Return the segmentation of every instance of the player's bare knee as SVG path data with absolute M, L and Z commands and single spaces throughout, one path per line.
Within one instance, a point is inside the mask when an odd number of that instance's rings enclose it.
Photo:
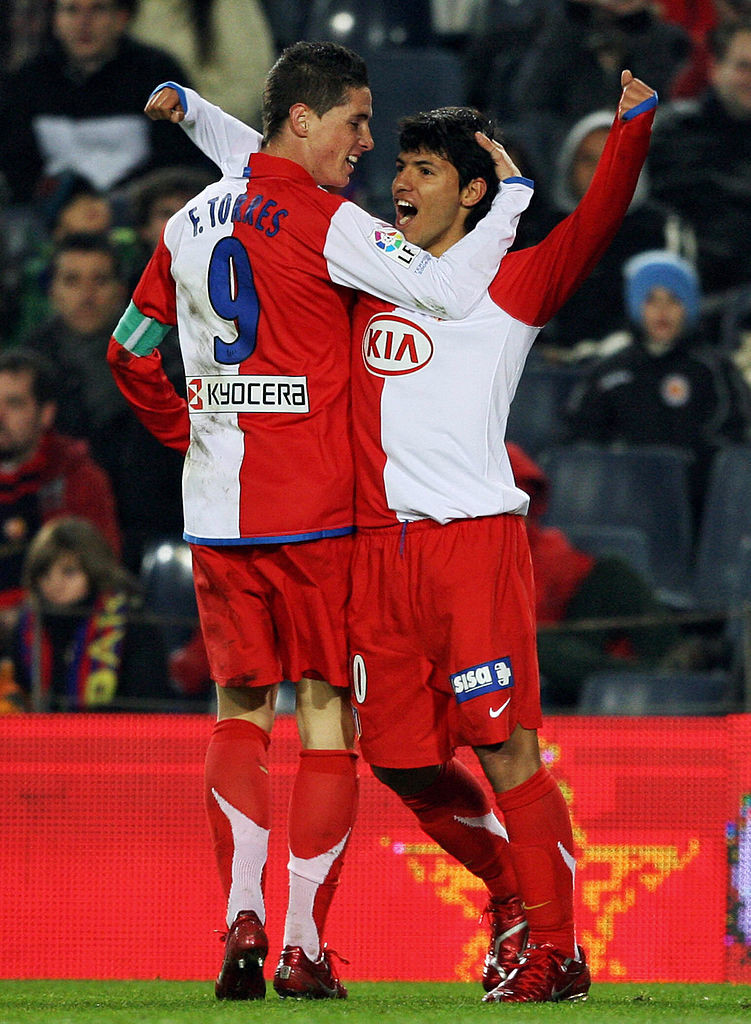
M 273 727 L 278 685 L 258 687 L 227 687 L 217 686 L 217 716 L 218 720 L 236 717 L 248 719 L 269 733 Z
M 296 686 L 296 705 L 295 712 L 299 735 L 304 749 L 354 749 L 354 725 L 348 691 L 342 688 L 334 687 L 324 680 L 303 678 Z
M 503 792 L 523 783 L 539 769 L 541 762 L 536 731 L 517 726 L 508 740 L 500 744 L 474 747 L 474 751 L 487 778 L 495 792 Z

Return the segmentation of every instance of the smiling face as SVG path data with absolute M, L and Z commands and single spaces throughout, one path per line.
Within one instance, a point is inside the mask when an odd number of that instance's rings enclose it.
M 396 162 L 397 172 L 392 184 L 392 192 L 395 208 L 395 225 L 409 240 L 437 257 L 466 234 L 465 221 L 471 209 L 485 193 L 486 185 L 482 179 L 473 179 L 464 189 L 460 188 L 458 171 L 452 163 L 435 153 L 420 150 L 416 152 L 400 152 Z
M 331 108 L 319 117 L 312 109 L 301 104 L 292 113 L 300 130 L 305 133 L 304 165 L 319 185 L 330 186 L 342 188 L 346 186 L 360 156 L 374 147 L 369 125 L 372 114 L 372 101 L 370 89 L 363 87 L 346 91 L 344 102 Z

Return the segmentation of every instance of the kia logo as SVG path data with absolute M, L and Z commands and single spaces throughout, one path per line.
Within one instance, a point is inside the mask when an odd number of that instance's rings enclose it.
M 378 376 L 395 376 L 414 372 L 425 366 L 433 356 L 433 344 L 431 338 L 423 329 L 412 322 L 400 317 L 388 314 L 373 316 L 365 329 L 363 339 L 363 359 L 369 371 Z

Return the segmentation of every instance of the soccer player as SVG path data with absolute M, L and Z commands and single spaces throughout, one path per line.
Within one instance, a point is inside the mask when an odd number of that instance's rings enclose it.
M 503 440 L 509 407 L 527 355 L 539 330 L 570 296 L 606 248 L 627 209 L 648 149 L 656 93 L 624 70 L 619 107 L 593 182 L 578 208 L 538 245 L 506 256 L 484 298 L 462 322 L 451 322 L 361 294 L 353 317 L 353 392 L 357 527 L 349 619 L 354 699 L 361 726 L 361 750 L 378 778 L 393 789 L 414 812 L 425 832 L 488 884 L 493 938 L 483 977 L 488 1002 L 544 1002 L 587 998 L 590 974 L 574 933 L 574 845 L 568 809 L 555 779 L 541 763 L 537 735 L 541 722 L 531 563 L 523 520 L 529 497 L 515 486 Z M 483 118 L 465 108 L 449 108 L 405 119 L 393 187 L 397 226 L 409 241 L 439 256 L 467 237 L 496 187 L 490 163 L 477 160 L 472 141 L 477 130 L 490 131 Z M 494 793 L 505 831 L 475 777 L 453 756 L 456 746 L 472 746 Z M 200 125 L 202 142 L 222 137 Z M 518 957 L 513 955 L 520 936 L 529 942 Z
M 627 208 L 647 151 L 656 95 L 625 71 L 620 104 L 595 179 L 576 211 L 538 245 L 506 256 L 484 299 L 462 323 L 449 324 L 360 295 L 354 317 L 353 389 L 357 526 L 350 617 L 355 702 L 362 725 L 361 750 L 377 776 L 399 794 L 429 834 L 465 863 L 481 862 L 488 844 L 476 821 L 491 811 L 452 752 L 458 745 L 472 746 L 493 791 L 507 831 L 516 884 L 529 926 L 528 944 L 515 967 L 487 962 L 484 979 L 488 1002 L 556 1001 L 586 998 L 590 975 L 574 931 L 574 844 L 567 806 L 555 780 L 541 762 L 536 732 L 541 723 L 531 562 L 522 518 L 529 498 L 515 486 L 503 441 L 509 406 L 526 357 L 538 331 L 575 290 L 607 246 Z M 447 110 L 405 120 L 393 188 L 398 226 L 411 241 L 438 256 L 471 229 L 475 195 L 494 188 L 487 170 L 464 185 L 468 139 L 478 124 L 469 112 Z M 491 914 L 504 888 L 491 890 Z
M 336 44 L 299 43 L 286 50 L 269 73 L 265 95 L 263 152 L 253 153 L 259 137 L 244 146 L 237 171 L 206 189 L 171 218 L 110 344 L 108 358 L 119 384 L 146 425 L 162 440 L 186 452 L 183 487 L 186 538 L 191 544 L 199 613 L 218 699 L 218 720 L 207 751 L 205 779 L 208 816 L 227 903 L 228 937 L 215 991 L 219 998 L 264 998 L 263 962 L 268 950 L 263 885 L 271 813 L 267 755 L 279 681 L 296 680 L 296 710 L 302 750 L 289 811 L 290 891 L 283 950 L 273 983 L 280 996 L 345 997 L 321 938 L 355 815 L 357 787 L 345 630 L 353 520 L 353 482 L 349 408 L 350 318 L 354 288 L 366 285 L 382 298 L 447 318 L 464 316 L 481 297 L 514 235 L 516 220 L 532 193 L 498 145 L 479 139 L 505 181 L 492 208 L 472 236 L 440 260 L 405 242 L 403 235 L 318 185 L 345 186 L 359 157 L 373 146 L 369 128 L 371 101 L 364 62 Z M 188 404 L 180 400 L 161 371 L 157 346 L 171 324 L 177 323 L 188 385 Z
M 594 181 L 578 208 L 537 246 L 507 255 L 483 300 L 463 322 L 450 324 L 360 295 L 354 317 L 353 391 L 357 526 L 350 617 L 355 702 L 362 725 L 361 750 L 377 776 L 398 793 L 438 842 L 471 868 L 489 846 L 477 821 L 491 811 L 452 752 L 458 745 L 472 746 L 493 791 L 507 831 L 515 879 L 529 926 L 528 944 L 515 967 L 487 962 L 484 979 L 489 1003 L 585 999 L 591 983 L 583 952 L 576 944 L 573 912 L 575 853 L 567 806 L 555 780 L 541 762 L 536 732 L 541 723 L 531 562 L 523 521 L 529 498 L 515 486 L 504 443 L 509 406 L 534 337 L 590 271 L 616 231 L 627 208 L 647 151 L 656 94 L 625 71 L 619 107 Z M 471 114 L 449 110 L 409 118 L 403 125 L 393 190 L 398 226 L 410 240 L 438 256 L 472 229 L 473 197 L 495 187 L 486 169 L 466 183 L 467 141 L 478 124 Z M 500 884 L 491 893 L 490 913 L 504 893 Z

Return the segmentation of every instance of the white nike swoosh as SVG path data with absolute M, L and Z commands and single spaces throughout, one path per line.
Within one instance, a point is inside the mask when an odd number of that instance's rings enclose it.
M 510 697 L 502 706 L 497 709 L 489 708 L 489 714 L 491 718 L 496 718 L 500 716 L 510 702 Z

